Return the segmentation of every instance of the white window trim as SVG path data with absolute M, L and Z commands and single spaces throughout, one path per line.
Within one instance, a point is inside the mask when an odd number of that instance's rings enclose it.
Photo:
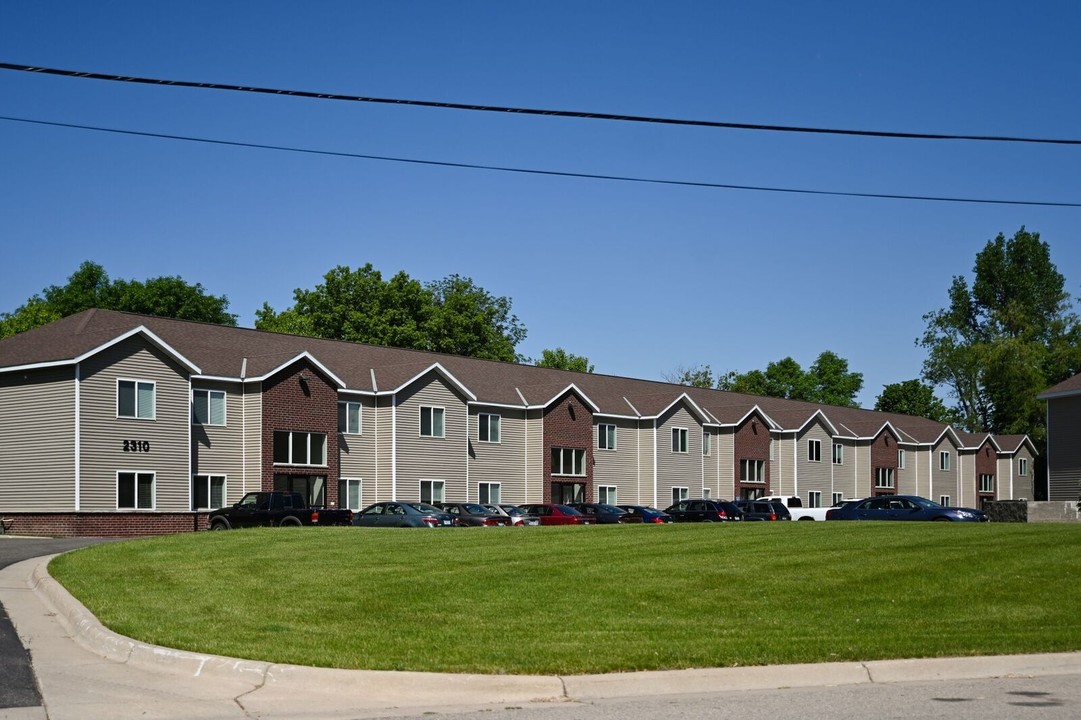
M 766 462 L 760 459 L 750 458 L 740 458 L 740 482 L 754 484 L 764 484 L 766 480 L 765 476 Z M 752 468 L 759 472 L 751 473 Z
M 939 470 L 945 472 L 950 471 L 952 464 L 951 453 L 948 451 L 940 451 L 940 459 Z
M 703 456 L 711 456 L 712 450 L 712 435 L 707 431 L 703 431 L 702 437 L 703 453 L 702 451 Z
M 559 446 L 553 446 L 550 451 L 559 451 L 560 457 L 558 473 L 554 465 L 550 469 L 553 477 L 587 477 L 587 458 L 584 449 Z M 581 453 L 581 463 L 582 473 L 574 473 L 575 461 L 578 453 Z M 572 472 L 564 472 L 566 464 L 564 455 L 569 452 L 572 453 L 570 467 Z
M 1018 476 L 1028 476 L 1028 459 L 1023 457 L 1018 459 Z
M 844 445 L 840 443 L 833 443 L 832 447 L 833 456 L 832 460 L 834 465 L 844 465 Z
M 613 423 L 600 423 L 598 426 L 598 436 L 597 449 L 609 451 L 613 451 L 617 450 L 618 444 L 618 427 Z M 608 439 L 609 433 L 605 430 L 611 427 L 611 442 L 609 446 Z M 604 441 L 604 445 L 600 444 Z
M 951 503 L 951 496 L 947 495 L 940 495 L 939 500 L 939 504 L 945 507 L 949 507 Z
M 689 494 L 689 487 L 685 486 L 673 486 L 671 490 L 672 495 L 671 495 L 673 504 L 679 502 L 690 499 Z
M 478 424 L 477 428 L 478 432 L 478 441 L 491 444 L 501 444 L 502 435 L 501 420 L 501 415 L 496 413 L 489 413 L 486 412 L 477 414 Z M 488 426 L 488 439 L 484 439 L 481 432 L 484 418 L 487 418 Z M 496 419 L 496 430 L 497 438 L 494 440 L 491 439 L 491 426 L 492 418 Z M 445 425 L 445 415 L 444 417 L 444 427 Z
M 808 462 L 821 462 L 821 440 L 811 438 L 813 439 L 808 439 L 807 452 L 807 458 Z M 812 448 L 817 448 L 816 452 L 812 452 Z
M 618 504 L 618 490 L 617 486 L 607 485 L 600 485 L 598 488 L 598 502 L 615 505 Z M 610 500 L 608 496 L 609 492 L 612 495 Z
M 875 489 L 894 489 L 896 485 L 896 480 L 894 468 L 884 467 L 875 468 Z
M 446 484 L 445 480 L 439 479 L 420 479 L 418 486 L 418 496 L 421 502 L 445 502 L 445 490 Z M 430 501 L 423 500 L 423 490 L 425 483 L 430 483 L 431 493 L 432 496 Z M 438 497 L 436 497 L 435 489 L 438 487 L 439 490 Z
M 341 428 L 339 423 L 338 434 L 349 435 L 363 435 L 363 404 L 356 401 L 341 400 L 337 402 L 339 407 L 345 406 L 345 415 L 346 425 L 345 430 Z M 348 427 L 349 421 L 349 408 L 353 406 L 357 406 L 357 430 L 351 432 Z
M 122 377 L 116 378 L 116 419 L 135 420 L 152 421 L 156 420 L 157 390 L 156 385 L 156 381 Z M 120 384 L 123 382 L 135 383 L 135 415 L 122 415 L 120 412 Z M 139 414 L 139 406 L 138 401 L 140 384 L 150 385 L 153 392 L 151 413 L 149 417 L 141 417 Z
M 814 508 L 818 508 L 822 507 L 821 502 L 822 495 L 821 491 L 808 491 L 808 507 Z
M 115 506 L 118 511 L 152 511 L 156 509 L 156 493 L 157 489 L 156 474 L 154 471 L 141 470 L 117 470 L 115 480 Z M 124 507 L 120 506 L 120 490 L 119 485 L 120 475 L 133 475 L 135 484 L 134 491 L 135 503 L 135 507 Z M 151 478 L 151 503 L 150 507 L 138 507 L 138 480 L 140 475 L 149 475 Z
M 228 476 L 222 473 L 194 473 L 192 477 L 192 486 L 202 478 L 207 484 L 207 496 L 208 502 L 211 498 L 211 488 L 209 484 L 212 478 L 216 478 L 220 477 L 222 480 L 222 505 L 217 507 L 211 506 L 203 507 L 195 507 L 194 511 L 219 509 L 218 507 L 223 507 L 228 504 L 227 500 L 228 496 Z M 194 506 L 194 487 L 192 488 L 193 496 L 190 503 Z
M 482 503 L 497 504 L 502 503 L 501 492 L 501 482 L 481 481 L 477 485 L 477 494 L 478 502 Z M 488 489 L 489 499 L 486 500 L 482 499 L 481 488 L 486 486 Z M 496 493 L 499 497 L 495 500 L 491 500 L 491 492 L 494 487 Z
M 421 437 L 442 439 L 446 437 L 446 410 L 445 406 L 420 405 L 418 416 L 418 436 Z M 423 433 L 423 416 L 425 410 L 431 411 L 431 421 L 432 433 L 427 435 Z M 442 414 L 441 434 L 435 434 L 435 414 L 436 410 Z
M 227 394 L 224 390 L 207 388 L 192 388 L 192 424 L 202 426 L 224 427 L 228 425 L 227 409 Z M 196 393 L 207 393 L 207 410 L 208 422 L 201 423 L 196 421 L 195 414 L 195 397 Z M 222 423 L 216 423 L 208 421 L 214 416 L 211 410 L 212 395 L 220 394 L 222 406 Z
M 898 469 L 902 470 L 906 468 L 906 453 L 905 449 L 898 449 Z
M 672 448 L 671 452 L 677 454 L 689 454 L 689 435 L 688 428 L 684 427 L 672 427 Z M 677 449 L 677 436 L 680 440 L 679 445 L 679 449 Z
M 274 430 L 272 437 L 272 457 L 274 466 L 319 467 L 329 467 L 329 441 L 325 433 L 310 431 Z M 309 461 L 312 457 L 312 451 L 311 440 L 313 436 L 318 436 L 324 439 L 323 445 L 324 455 L 322 463 L 300 462 L 295 462 L 293 456 L 293 448 L 292 435 L 301 434 L 307 435 L 308 439 L 308 449 L 307 454 Z M 279 433 L 285 433 L 289 435 L 287 444 L 289 451 L 289 458 L 288 462 L 278 462 L 274 454 L 274 443 Z
M 340 507 L 356 511 L 362 510 L 364 506 L 363 497 L 363 479 L 361 478 L 343 476 L 339 478 L 339 501 Z M 357 494 L 357 507 L 350 507 L 348 500 L 348 488 L 350 483 L 356 483 L 358 491 Z M 341 492 L 341 485 L 345 485 L 345 494 Z

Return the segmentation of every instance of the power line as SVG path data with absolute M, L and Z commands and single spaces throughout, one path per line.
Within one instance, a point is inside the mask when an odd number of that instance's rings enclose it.
M 144 84 L 290 96 L 314 99 L 414 106 L 473 111 L 671 125 L 761 131 L 925 140 L 948 140 L 1073 145 L 1081 145 L 1080 139 L 900 132 L 777 125 L 670 118 L 591 112 L 513 107 L 351 95 L 202 82 L 161 79 L 67 70 L 0 62 L 0 69 L 87 79 Z
M 834 191 L 679 180 L 585 173 L 419 159 L 282 146 L 110 128 L 5 116 L 0 116 L 0 121 L 5 121 L 133 136 L 174 140 L 235 147 L 410 164 L 535 175 L 662 185 L 765 192 L 846 197 L 958 203 L 1075 208 L 1081 207 L 1081 203 L 993 199 Z

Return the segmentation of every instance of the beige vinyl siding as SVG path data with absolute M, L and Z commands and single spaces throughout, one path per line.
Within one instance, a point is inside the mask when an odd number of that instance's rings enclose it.
M 715 496 L 720 499 L 730 500 L 735 498 L 735 439 L 734 428 L 723 428 L 713 437 L 713 465 Z
M 795 495 L 794 489 L 795 471 L 795 458 L 796 444 L 794 439 L 795 434 L 791 432 L 772 433 L 773 445 L 773 458 L 771 462 L 770 495 Z
M 510 496 L 504 496 L 504 501 L 512 503 L 538 503 L 543 501 L 544 481 L 544 413 L 543 409 L 531 409 L 526 412 L 526 425 L 523 435 L 526 446 L 524 450 L 523 493 L 522 497 Z
M 75 410 L 76 386 L 73 367 L 62 367 L 0 375 L 0 512 L 69 511 L 75 509 Z
M 613 486 L 617 488 L 617 501 L 626 504 L 638 504 L 641 499 L 639 489 L 639 457 L 638 453 L 637 420 L 626 418 L 608 418 L 600 417 L 595 419 L 592 445 L 594 498 L 598 497 L 595 489 L 600 486 Z M 598 448 L 599 425 L 616 425 L 616 446 L 614 450 Z
M 396 472 L 396 498 L 404 500 L 420 499 L 420 480 L 444 480 L 445 501 L 464 501 L 471 496 L 467 485 L 468 459 L 467 434 L 468 411 L 464 400 L 435 372 L 417 381 L 416 386 L 399 394 L 396 412 L 397 463 Z M 421 437 L 420 432 L 421 406 L 444 408 L 444 437 Z
M 939 498 L 944 495 L 950 496 L 952 505 L 961 505 L 961 488 L 958 481 L 958 468 L 960 461 L 957 448 L 948 437 L 943 439 L 932 448 L 930 460 L 931 474 L 931 500 L 938 502 Z M 940 452 L 949 452 L 951 456 L 951 464 L 948 472 L 940 469 Z
M 830 451 L 830 457 L 832 476 L 832 486 L 829 492 L 822 491 L 822 506 L 828 506 L 832 504 L 832 496 L 834 492 L 840 492 L 844 498 L 855 498 L 857 483 L 857 470 L 861 465 L 861 444 L 857 441 L 852 439 L 831 440 Z M 843 463 L 839 465 L 832 464 L 833 455 L 832 446 L 833 442 L 843 446 Z M 864 454 L 866 454 L 866 442 L 862 446 Z M 866 468 L 865 464 L 861 466 Z
M 376 449 L 374 476 L 364 478 L 362 505 L 380 501 L 394 499 L 393 475 L 395 458 L 394 453 L 396 408 L 394 406 L 394 398 L 387 396 L 376 396 L 374 408 L 374 427 L 365 430 L 374 434 L 374 441 Z M 415 420 L 410 426 L 410 431 L 416 433 Z
M 821 492 L 824 498 L 829 498 L 832 491 L 833 466 L 832 461 L 832 439 L 827 429 L 820 422 L 815 422 L 798 435 L 797 444 L 798 492 L 793 494 L 798 494 L 806 505 L 811 490 Z M 808 461 L 808 440 L 818 440 L 820 444 L 820 460 L 816 462 Z
M 225 392 L 226 422 L 225 426 L 192 424 L 192 475 L 221 475 L 226 477 L 226 504 L 237 501 L 228 499 L 235 495 L 232 485 L 243 486 L 245 459 L 244 397 L 240 383 L 195 380 L 192 384 L 192 390 L 213 390 Z
M 691 498 L 701 497 L 703 483 L 701 441 L 702 426 L 683 405 L 675 407 L 666 417 L 661 418 L 658 428 L 657 441 L 658 491 L 659 501 L 667 505 L 671 504 L 672 487 L 687 487 Z M 672 452 L 672 432 L 674 428 L 684 428 L 687 432 L 687 453 Z
M 390 499 L 388 491 L 386 498 L 375 498 L 378 473 L 378 438 L 380 426 L 376 414 L 376 398 L 371 396 L 341 395 L 338 400 L 361 403 L 361 434 L 339 434 L 340 477 L 362 481 L 361 496 L 361 508 L 365 507 L 379 499 Z
M 480 483 L 498 483 L 500 487 L 500 498 L 502 502 L 524 502 L 526 479 L 525 457 L 526 449 L 526 433 L 525 410 L 518 408 L 497 408 L 480 406 L 469 408 L 469 437 L 473 453 L 467 453 L 469 480 L 469 501 L 478 501 Z M 479 416 L 483 414 L 499 416 L 499 443 L 479 440 Z
M 85 511 L 112 511 L 117 509 L 117 472 L 151 472 L 155 477 L 153 509 L 161 511 L 190 511 L 190 447 L 191 425 L 189 383 L 182 368 L 140 337 L 132 337 L 97 354 L 82 364 L 81 401 L 81 509 Z M 155 382 L 155 419 L 149 420 L 117 417 L 117 382 L 120 378 Z M 124 440 L 149 443 L 149 452 L 123 452 Z
M 1004 500 L 1032 499 L 1034 494 L 1033 482 L 1034 478 L 1034 458 L 1027 445 L 1023 445 L 1016 453 L 998 455 L 996 466 L 996 481 L 998 492 L 997 499 Z M 1019 475 L 1019 463 L 1022 458 L 1027 463 L 1026 475 Z
M 227 478 L 227 503 L 237 503 L 246 493 L 262 490 L 262 422 L 263 408 L 262 387 L 261 383 L 246 383 L 241 387 L 240 417 L 236 420 L 243 425 L 242 444 L 243 442 L 241 475 L 237 478 Z
M 921 476 L 921 471 L 926 469 L 916 462 L 917 450 L 915 445 L 897 444 L 896 451 L 905 450 L 905 467 L 898 466 L 896 473 L 896 482 L 899 494 L 911 494 L 928 497 L 926 490 L 926 471 Z
M 1081 487 L 1081 395 L 1048 399 L 1047 404 L 1048 442 L 1047 450 L 1048 470 L 1048 501 L 1076 501 Z

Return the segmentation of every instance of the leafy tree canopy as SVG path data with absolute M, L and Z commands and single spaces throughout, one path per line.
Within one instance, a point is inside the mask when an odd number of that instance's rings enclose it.
M 883 391 L 876 399 L 875 410 L 923 417 L 949 424 L 955 424 L 960 420 L 955 410 L 946 407 L 942 400 L 935 395 L 933 388 L 917 379 L 884 385 Z
M 1023 227 L 1008 239 L 1001 233 L 977 254 L 971 289 L 965 277 L 955 275 L 949 290 L 949 306 L 923 315 L 927 328 L 916 344 L 927 349 L 922 376 L 930 385 L 948 387 L 967 430 L 1006 434 L 1027 433 L 1039 442 L 1045 437 L 1043 406 L 1036 394 L 1081 371 L 1081 329 L 1063 278 L 1051 260 L 1049 245 Z
M 665 381 L 670 383 L 702 388 L 711 388 L 715 385 L 712 370 L 709 365 L 701 365 L 692 368 L 681 367 L 672 373 L 663 374 L 662 376 Z
M 236 316 L 227 312 L 228 302 L 226 297 L 208 295 L 201 284 L 188 284 L 179 277 L 156 277 L 145 281 L 129 280 L 111 281 L 103 267 L 90 261 L 84 261 L 64 286 L 53 285 L 44 289 L 41 295 L 35 295 L 12 313 L 0 313 L 0 338 L 25 331 L 91 308 L 107 309 L 235 326 Z
M 754 370 L 743 373 L 728 371 L 717 380 L 717 388 L 728 391 L 807 401 L 838 406 L 857 407 L 856 396 L 863 387 L 863 373 L 849 371 L 848 361 L 831 351 L 823 351 L 806 372 L 791 356 L 769 363 L 765 370 Z
M 505 297 L 495 297 L 465 277 L 453 274 L 439 281 L 422 284 L 402 271 L 387 280 L 369 263 L 355 271 L 346 266 L 335 267 L 324 276 L 324 281 L 313 290 L 295 289 L 293 307 L 277 312 L 265 302 L 256 315 L 256 328 L 263 330 L 507 361 L 521 361 L 515 349 L 526 335 L 526 330 L 511 312 L 511 300 Z
M 553 350 L 549 349 L 543 349 L 541 359 L 533 363 L 538 367 L 542 367 L 567 370 L 588 373 L 594 373 L 594 365 L 589 362 L 588 358 L 570 353 L 561 347 Z

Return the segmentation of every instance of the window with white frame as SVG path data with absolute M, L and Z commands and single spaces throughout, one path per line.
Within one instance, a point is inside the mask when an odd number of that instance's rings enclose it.
M 420 436 L 427 437 L 441 438 L 445 437 L 445 408 L 428 406 L 420 406 Z
M 671 494 L 673 504 L 689 499 L 689 487 L 673 487 Z
M 672 428 L 672 452 L 677 453 L 684 453 L 688 452 L 688 432 L 686 428 Z
M 816 439 L 809 439 L 807 447 L 808 451 L 808 460 L 814 462 L 821 462 L 821 441 Z
M 875 468 L 875 488 L 890 489 L 894 488 L 894 468 Z
M 898 469 L 905 469 L 906 465 L 906 451 L 903 449 L 898 449 Z
M 478 485 L 478 501 L 482 503 L 497 504 L 501 503 L 501 484 L 497 482 L 480 482 Z
M 553 475 L 585 476 L 585 449 L 552 447 L 551 452 L 551 471 Z
M 194 389 L 192 393 L 192 423 L 198 425 L 205 425 L 222 426 L 226 425 L 226 395 L 224 391 L 216 390 Z
M 617 450 L 617 432 L 616 425 L 612 424 L 602 423 L 598 425 L 597 449 L 613 450 Z
M 338 406 L 338 429 L 339 433 L 357 435 L 362 434 L 362 408 L 361 403 L 352 401 L 339 401 Z
M 711 435 L 708 431 L 704 431 L 702 437 L 702 450 L 704 456 L 709 456 L 711 453 Z
M 444 502 L 444 492 L 445 484 L 443 480 L 420 480 L 420 501 L 426 503 Z
M 940 470 L 945 471 L 950 470 L 951 462 L 951 453 L 947 451 L 940 451 Z
M 221 475 L 198 474 L 193 476 L 192 487 L 192 510 L 211 509 L 217 509 L 223 507 L 225 502 L 226 477 Z
M 500 443 L 500 430 L 501 418 L 500 414 L 484 413 L 478 414 L 478 437 L 481 442 L 496 443 Z
M 598 486 L 598 503 L 617 505 L 617 490 L 616 486 Z
M 355 511 L 362 509 L 362 479 L 341 478 L 339 482 L 339 501 L 344 508 Z
M 945 507 L 949 507 L 951 504 L 951 496 L 947 495 L 941 495 L 939 499 L 939 504 Z
M 292 431 L 274 431 L 274 440 L 273 456 L 275 464 L 318 466 L 327 466 L 327 436 L 323 433 Z
M 770 461 L 775 460 L 775 445 L 774 440 L 772 437 L 769 441 L 769 452 L 768 457 Z
M 126 380 L 117 380 L 117 416 L 125 418 L 148 419 L 155 419 L 155 406 L 156 384 L 150 381 Z
M 117 472 L 117 509 L 154 509 L 155 474 L 151 472 Z
M 833 443 L 833 456 L 832 460 L 833 464 L 838 465 L 842 465 L 843 463 L 844 451 L 844 445 L 837 443 Z
M 1018 474 L 1021 476 L 1026 476 L 1028 473 L 1028 458 L 1018 458 Z
M 704 486 L 703 491 L 703 499 L 707 499 L 711 498 L 711 489 L 709 488 L 705 488 Z
M 980 474 L 978 479 L 979 483 L 979 493 L 994 493 L 994 474 Z
M 833 492 L 831 498 L 831 506 L 838 506 L 842 502 L 843 498 L 843 493 L 839 492 Z
M 763 460 L 751 459 L 741 459 L 740 464 L 740 478 L 741 482 L 750 483 L 765 483 L 764 473 L 765 463 Z
M 808 491 L 808 507 L 813 508 L 819 508 L 823 506 L 821 504 L 822 500 L 822 493 L 819 491 Z

